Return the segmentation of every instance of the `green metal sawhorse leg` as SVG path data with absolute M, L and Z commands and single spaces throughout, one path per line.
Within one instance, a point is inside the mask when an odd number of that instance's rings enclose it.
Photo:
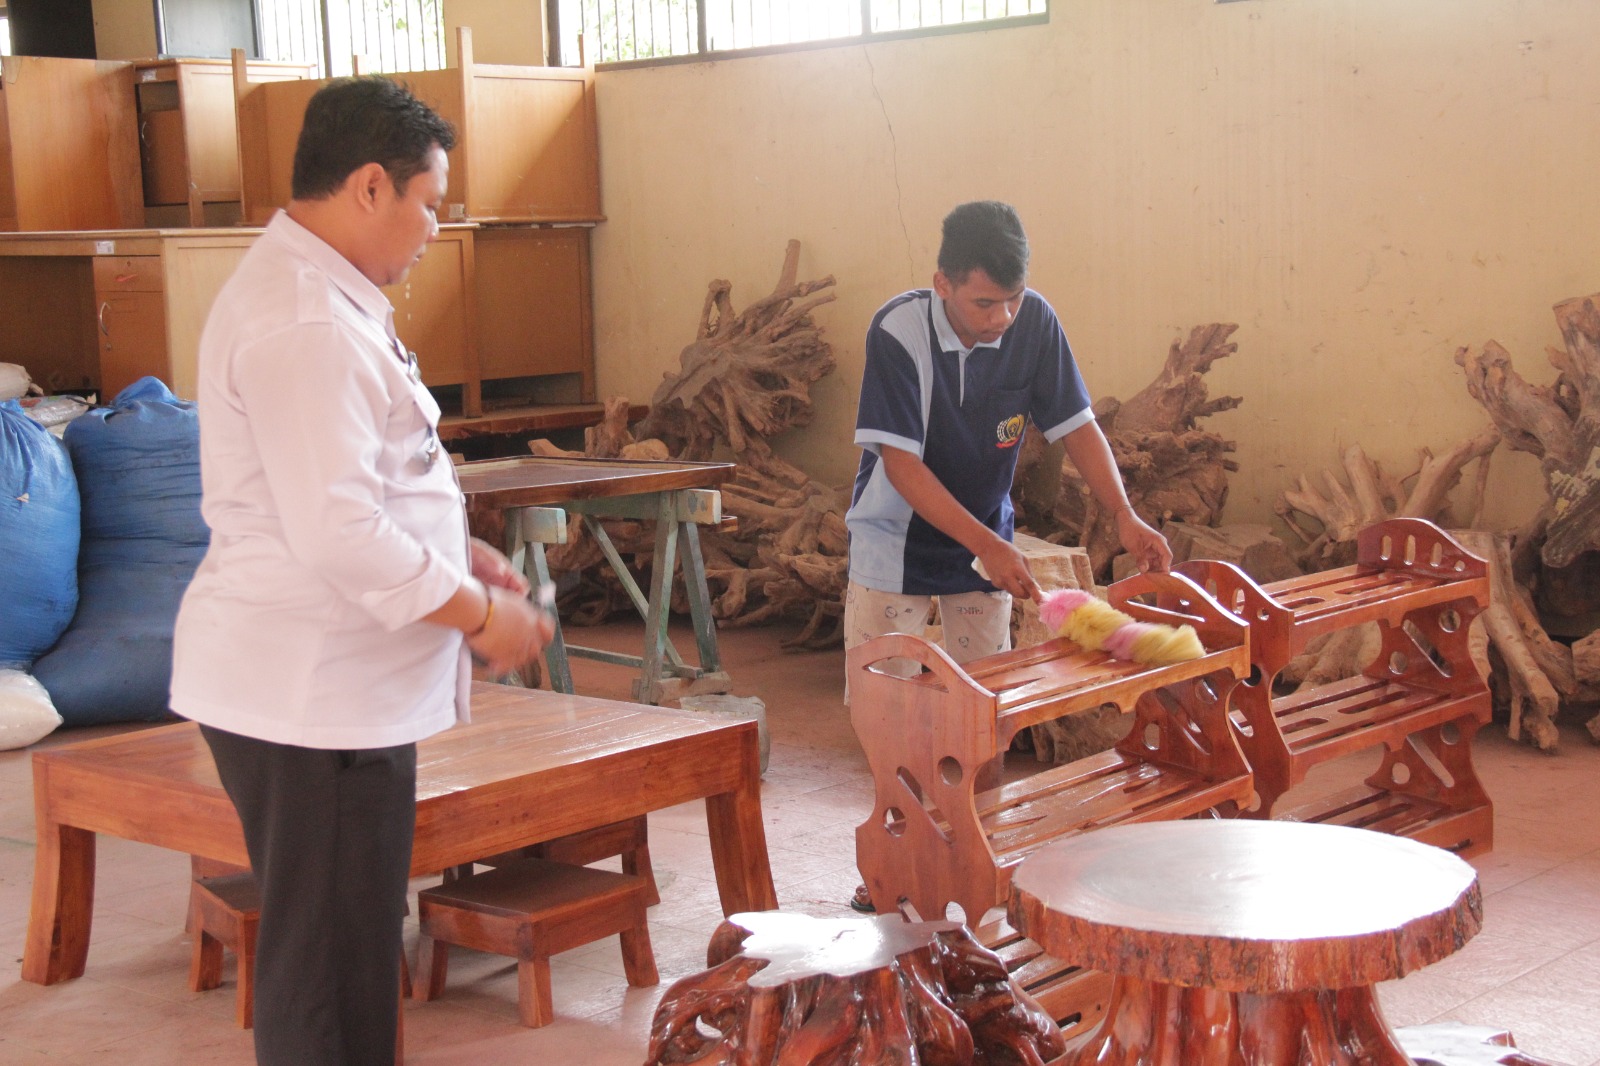
M 634 700 L 653 705 L 691 693 L 727 692 L 731 683 L 721 664 L 697 526 L 721 522 L 720 494 L 710 489 L 684 489 L 641 495 L 574 501 L 564 508 L 529 507 L 507 514 L 508 554 L 534 585 L 551 580 L 544 553 L 546 544 L 567 542 L 567 511 L 579 513 L 646 625 L 643 655 L 632 655 L 565 643 L 559 621 L 546 654 L 552 689 L 572 693 L 569 655 L 636 668 L 640 673 L 633 686 Z M 653 519 L 657 525 L 648 596 L 641 590 L 603 526 L 601 518 Z M 686 664 L 667 634 L 673 576 L 677 568 L 680 542 L 684 577 L 700 665 Z

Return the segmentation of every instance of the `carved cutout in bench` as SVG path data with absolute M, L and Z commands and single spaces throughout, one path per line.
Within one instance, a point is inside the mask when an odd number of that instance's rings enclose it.
M 1492 806 L 1472 767 L 1472 736 L 1490 717 L 1489 693 L 1471 660 L 1467 638 L 1471 622 L 1488 604 L 1487 565 L 1430 522 L 1400 517 L 1369 527 L 1359 535 L 1356 565 L 1261 586 L 1228 562 L 1192 561 L 1178 567 L 1249 624 L 1253 676 L 1233 692 L 1233 723 L 1254 775 L 1261 806 L 1255 814 L 1370 828 L 1410 837 L 1468 855 L 1486 850 L 1492 845 Z M 1360 676 L 1274 698 L 1272 688 L 1280 672 L 1314 637 L 1373 621 L 1383 637 L 1379 654 Z M 1354 752 L 1383 748 L 1382 764 L 1363 786 L 1289 810 L 1278 810 L 1279 800 L 1315 766 Z

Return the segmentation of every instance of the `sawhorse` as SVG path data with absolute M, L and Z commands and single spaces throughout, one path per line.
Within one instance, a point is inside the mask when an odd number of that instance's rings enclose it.
M 506 553 L 536 588 L 551 581 L 545 550 L 546 545 L 567 543 L 569 513 L 581 516 L 584 528 L 594 537 L 646 626 L 642 656 L 566 643 L 559 618 L 552 613 L 556 633 L 544 653 L 552 689 L 573 694 L 570 656 L 637 668 L 640 676 L 633 682 L 633 700 L 652 705 L 690 694 L 726 693 L 731 683 L 721 664 L 698 530 L 700 525 L 718 525 L 722 522 L 720 493 L 716 490 L 690 488 L 612 497 L 566 501 L 562 506 L 530 506 L 506 510 Z M 639 587 L 601 522 L 606 519 L 653 520 L 656 526 L 648 596 Z M 699 662 L 698 667 L 685 662 L 668 635 L 672 582 L 680 554 Z

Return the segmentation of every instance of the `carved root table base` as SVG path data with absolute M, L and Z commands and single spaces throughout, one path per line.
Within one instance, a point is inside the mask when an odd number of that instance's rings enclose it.
M 1060 1066 L 1329 1066 L 1411 1066 L 1413 1060 L 1402 1051 L 1380 1013 L 1374 990 L 1368 987 L 1319 992 L 1276 994 L 1235 993 L 1213 989 L 1187 988 L 1119 976 L 1115 982 L 1107 1013 L 1109 1023 L 1073 1043 Z
M 656 1010 L 646 1066 L 673 1064 L 783 1066 L 1040 1066 L 1065 1051 L 1064 1041 L 1051 1019 L 1009 978 L 1002 962 L 976 941 L 965 927 L 953 922 L 908 923 L 895 915 L 846 919 L 814 919 L 803 915 L 766 912 L 735 915 L 717 929 L 708 951 L 709 970 L 674 983 Z

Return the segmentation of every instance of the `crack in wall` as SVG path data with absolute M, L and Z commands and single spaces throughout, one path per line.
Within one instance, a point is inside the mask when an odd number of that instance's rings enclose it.
M 903 193 L 900 180 L 898 157 L 898 144 L 892 122 L 888 114 L 886 105 L 876 81 L 876 71 L 867 48 L 863 46 L 862 53 L 869 70 L 869 77 L 874 97 L 880 106 L 891 143 L 891 153 L 892 171 L 896 195 L 896 210 L 905 242 L 909 277 L 915 285 L 916 271 L 909 231 L 904 215 L 903 202 Z

